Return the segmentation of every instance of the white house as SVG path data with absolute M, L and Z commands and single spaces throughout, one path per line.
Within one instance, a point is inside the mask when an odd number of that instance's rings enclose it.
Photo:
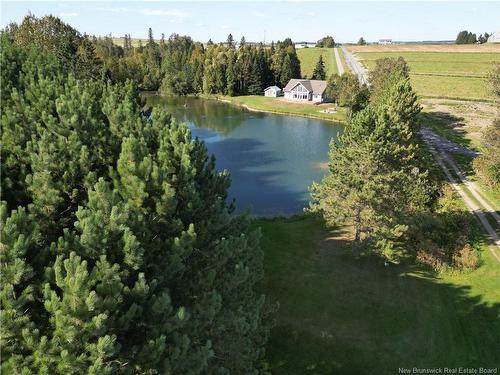
M 282 89 L 277 86 L 269 86 L 271 87 L 267 87 L 264 91 L 264 96 L 273 97 L 277 97 L 282 95 Z
M 327 81 L 319 80 L 295 79 L 291 79 L 283 90 L 285 99 L 288 99 L 302 101 L 310 101 L 320 103 L 325 100 L 325 92 L 327 85 Z
M 394 43 L 392 41 L 392 39 L 379 39 L 379 44 L 390 44 Z
M 487 41 L 489 43 L 500 43 L 500 32 L 496 32 L 489 36 L 489 37 Z
M 311 48 L 316 46 L 316 42 L 309 42 L 303 41 L 301 42 L 296 42 L 294 45 L 296 49 L 305 48 Z

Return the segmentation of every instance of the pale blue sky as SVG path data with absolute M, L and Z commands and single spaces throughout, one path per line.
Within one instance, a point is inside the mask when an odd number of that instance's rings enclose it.
M 167 36 L 175 32 L 182 35 L 189 35 L 195 40 L 206 41 L 210 38 L 215 41 L 224 41 L 230 31 L 237 41 L 243 34 L 248 41 L 263 41 L 265 32 L 267 41 L 283 39 L 288 36 L 297 41 L 314 41 L 327 34 L 342 42 L 354 42 L 362 35 L 367 41 L 375 41 L 381 38 L 391 38 L 395 40 L 452 40 L 460 30 L 466 29 L 478 33 L 500 31 L 500 1 L 481 2 L 477 1 L 423 1 L 419 2 L 405 1 L 378 2 L 374 1 L 283 1 L 279 2 L 249 1 L 202 1 L 198 2 L 178 1 L 144 1 L 140 2 L 126 1 L 1 1 L 1 22 L 3 27 L 11 21 L 19 22 L 29 10 L 37 16 L 53 13 L 79 30 L 88 34 L 122 36 L 127 32 L 134 37 L 146 37 L 148 28 L 152 27 L 156 39 L 163 33 Z

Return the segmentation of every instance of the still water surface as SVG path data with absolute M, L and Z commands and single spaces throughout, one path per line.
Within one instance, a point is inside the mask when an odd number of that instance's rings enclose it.
M 229 193 L 230 199 L 234 198 L 239 212 L 249 207 L 254 215 L 270 216 L 277 215 L 289 215 L 299 213 L 308 205 L 308 188 L 313 181 L 320 181 L 325 173 L 330 139 L 336 139 L 342 131 L 342 126 L 325 121 L 301 117 L 285 116 L 252 112 L 222 102 L 197 98 L 169 97 L 152 96 L 147 101 L 154 106 L 162 106 L 179 121 L 187 123 L 193 135 L 204 141 L 210 153 L 215 155 L 217 168 L 230 170 L 232 183 Z

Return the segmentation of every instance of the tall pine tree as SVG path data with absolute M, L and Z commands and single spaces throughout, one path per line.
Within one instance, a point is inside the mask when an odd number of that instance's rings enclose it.
M 318 80 L 325 80 L 326 76 L 326 74 L 324 62 L 322 56 L 321 54 L 314 69 L 311 79 Z
M 320 184 L 314 183 L 311 188 L 312 201 L 310 210 L 322 214 L 329 225 L 353 225 L 356 240 L 370 242 L 377 251 L 388 259 L 397 259 L 400 254 L 399 245 L 411 222 L 412 215 L 425 209 L 430 199 L 429 185 L 426 171 L 420 169 L 423 163 L 419 160 L 419 148 L 414 126 L 415 116 L 420 111 L 415 93 L 411 89 L 409 78 L 402 77 L 396 72 L 394 77 L 381 94 L 380 100 L 356 114 L 340 138 L 338 143 L 332 142 L 330 146 L 330 172 Z
M 2 172 L 10 180 L 2 184 L 4 201 L 1 212 L 2 267 L 1 304 L 1 322 L 2 372 L 9 374 L 37 373 L 72 374 L 203 373 L 258 373 L 269 328 L 267 317 L 269 307 L 264 297 L 254 291 L 262 275 L 262 254 L 259 248 L 259 233 L 250 229 L 248 217 L 233 216 L 234 207 L 226 203 L 229 175 L 215 170 L 215 160 L 208 156 L 204 143 L 192 138 L 188 128 L 179 124 L 166 113 L 155 110 L 150 118 L 142 117 L 137 89 L 130 83 L 123 85 L 77 80 L 49 55 L 16 46 L 6 37 L 2 42 L 2 100 Z

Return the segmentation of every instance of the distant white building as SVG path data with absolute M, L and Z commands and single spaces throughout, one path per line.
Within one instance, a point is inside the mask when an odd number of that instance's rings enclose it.
M 489 43 L 500 43 L 500 32 L 496 32 L 489 36 L 489 37 L 487 41 Z
M 301 42 L 297 42 L 294 44 L 296 49 L 305 48 L 314 47 L 316 46 L 316 42 L 307 42 L 303 41 Z
M 327 81 L 319 80 L 295 79 L 291 79 L 283 90 L 285 98 L 294 100 L 303 101 L 311 101 L 317 103 L 322 103 L 325 99 L 325 92 L 327 85 Z
M 271 87 L 267 87 L 264 91 L 264 96 L 271 97 L 277 97 L 282 95 L 282 89 L 277 86 L 269 86 Z
M 390 44 L 394 43 L 392 41 L 392 39 L 379 39 L 379 44 Z

